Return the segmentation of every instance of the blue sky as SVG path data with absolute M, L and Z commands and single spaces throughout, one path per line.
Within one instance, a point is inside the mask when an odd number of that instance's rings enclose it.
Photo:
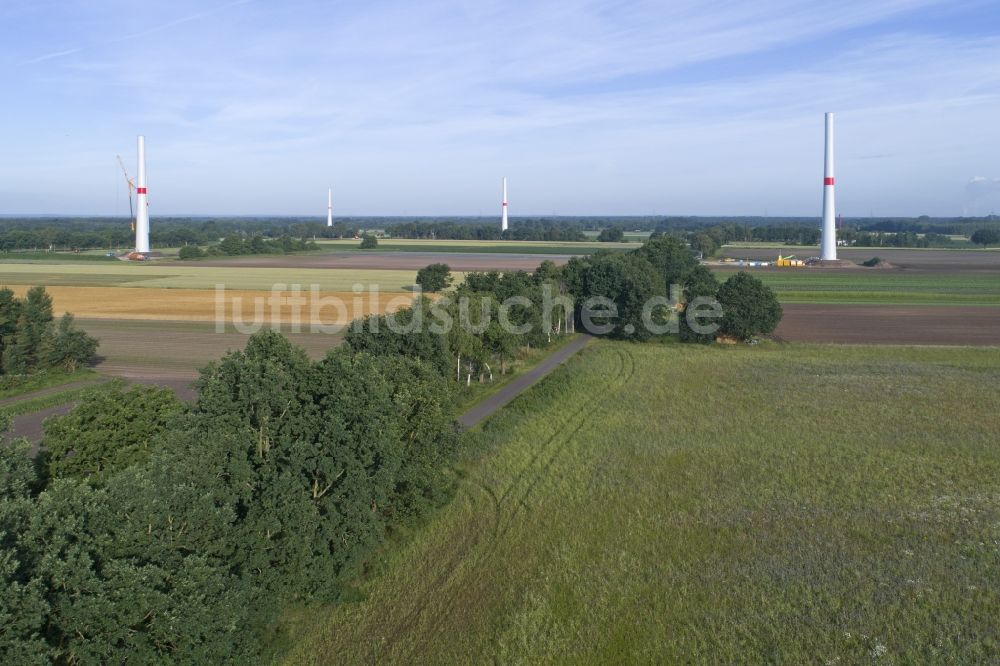
M 511 214 L 627 214 L 820 215 L 823 111 L 837 111 L 838 204 L 845 216 L 1000 214 L 1000 2 L 917 0 L 843 0 L 839 2 L 614 0 L 521 2 L 240 0 L 234 1 L 4 0 L 0 7 L 0 87 L 3 93 L 0 213 L 124 214 L 128 207 L 116 153 L 134 170 L 136 134 L 147 135 L 151 214 L 325 214 L 326 187 L 333 186 L 335 212 L 346 215 L 497 214 L 501 175 L 510 177 Z

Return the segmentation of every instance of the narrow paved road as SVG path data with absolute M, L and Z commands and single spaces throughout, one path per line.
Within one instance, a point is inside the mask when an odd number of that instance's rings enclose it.
M 590 342 L 593 337 L 582 333 L 578 338 L 573 340 L 552 354 L 528 372 L 514 379 L 495 394 L 476 405 L 459 417 L 459 423 L 466 428 L 471 428 L 484 420 L 500 409 L 564 362 Z
M 4 444 L 3 440 L 13 440 L 19 438 L 27 438 L 32 444 L 29 455 L 34 458 L 39 450 L 39 443 L 43 436 L 43 426 L 44 420 L 52 416 L 60 416 L 69 412 L 77 403 L 71 402 L 49 407 L 32 413 L 14 417 L 11 428 L 4 435 L 0 435 L 0 445 Z

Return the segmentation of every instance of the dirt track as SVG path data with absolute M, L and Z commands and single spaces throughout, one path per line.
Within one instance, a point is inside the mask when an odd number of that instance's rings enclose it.
M 572 255 L 564 254 L 473 253 L 446 252 L 374 252 L 368 255 L 340 253 L 290 255 L 292 256 L 238 257 L 232 259 L 196 262 L 199 266 L 278 268 L 328 268 L 370 270 L 375 269 L 398 270 L 417 270 L 433 263 L 446 263 L 453 271 L 534 270 L 543 260 L 550 260 L 558 264 L 565 264 Z
M 788 304 L 783 306 L 785 315 L 776 332 L 777 337 L 789 341 L 869 344 L 985 345 L 1000 345 L 1000 308 L 982 307 L 856 305 L 836 305 Z

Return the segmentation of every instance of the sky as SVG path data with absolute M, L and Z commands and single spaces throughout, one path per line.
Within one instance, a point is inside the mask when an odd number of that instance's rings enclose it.
M 4 0 L 0 5 L 0 214 L 127 215 L 126 185 L 115 155 L 135 174 L 136 134 L 146 135 L 150 215 L 326 215 L 326 188 L 333 187 L 335 215 L 499 215 L 501 177 L 509 177 L 511 215 L 819 215 L 822 206 L 823 112 L 836 111 L 838 209 L 845 216 L 1000 214 L 1000 1 L 870 0 L 813 1 L 583 0 L 490 1 L 184 0 Z

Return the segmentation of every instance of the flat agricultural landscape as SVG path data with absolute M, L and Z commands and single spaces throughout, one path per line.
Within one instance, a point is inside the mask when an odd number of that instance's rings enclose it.
M 72 312 L 101 340 L 102 372 L 132 378 L 171 377 L 176 371 L 190 378 L 198 367 L 246 338 L 232 327 L 234 321 L 251 323 L 262 318 L 289 332 L 294 319 L 303 321 L 302 345 L 310 348 L 309 323 L 314 317 L 308 305 L 296 311 L 289 301 L 274 307 L 272 287 L 284 284 L 281 296 L 293 296 L 292 285 L 299 285 L 304 296 L 315 286 L 322 297 L 344 304 L 340 309 L 325 301 L 315 320 L 327 326 L 345 324 L 357 316 L 396 309 L 411 302 L 417 269 L 440 261 L 453 267 L 458 282 L 468 270 L 532 270 L 546 258 L 562 264 L 572 255 L 599 249 L 628 249 L 636 244 L 497 241 L 429 241 L 388 239 L 374 252 L 359 252 L 356 241 L 324 241 L 320 252 L 278 256 L 245 256 L 193 262 L 157 260 L 146 263 L 69 259 L 15 261 L 12 254 L 0 263 L 0 282 L 22 295 L 30 285 L 43 284 L 53 297 L 56 312 Z M 785 341 L 890 344 L 894 343 L 1000 345 L 1000 251 L 904 249 L 841 249 L 841 254 L 859 262 L 876 254 L 892 263 L 896 269 L 749 269 L 775 290 L 786 311 L 777 335 Z M 778 253 L 808 255 L 809 248 L 726 248 L 723 255 L 773 259 Z M 738 269 L 725 264 L 714 269 L 722 280 Z M 142 332 L 142 340 L 158 340 L 142 349 L 129 331 Z M 221 317 L 228 333 L 216 334 L 212 323 Z M 226 286 L 221 302 L 216 285 Z M 377 295 L 370 294 L 371 284 L 379 286 Z
M 969 345 L 1000 345 L 1000 251 L 870 248 L 840 250 L 840 256 L 856 261 L 878 256 L 890 262 L 895 268 L 875 269 L 859 267 L 840 269 L 816 268 L 745 268 L 773 289 L 784 307 L 785 316 L 775 334 L 787 341 L 845 343 Z M 771 259 L 797 251 L 800 257 L 810 255 L 801 248 L 725 248 L 724 255 L 756 259 Z M 722 280 L 741 269 L 730 265 L 714 266 L 714 271 Z
M 411 251 L 339 253 L 314 253 L 278 256 L 246 256 L 218 259 L 200 260 L 194 265 L 220 267 L 240 267 L 325 268 L 332 269 L 416 271 L 432 263 L 445 263 L 454 271 L 484 271 L 535 270 L 542 261 L 549 260 L 557 264 L 566 263 L 573 254 L 513 252 L 446 251 L 437 250 L 433 251 Z
M 385 554 L 360 584 L 355 601 L 291 612 L 284 618 L 290 664 L 355 663 L 686 663 L 694 657 L 708 663 L 982 663 L 994 660 L 1000 645 L 1000 596 L 1000 491 L 1000 422 L 985 416 L 1000 411 L 1000 356 L 995 349 L 880 346 L 769 345 L 731 348 L 596 342 L 466 438 L 469 456 L 455 500 Z

